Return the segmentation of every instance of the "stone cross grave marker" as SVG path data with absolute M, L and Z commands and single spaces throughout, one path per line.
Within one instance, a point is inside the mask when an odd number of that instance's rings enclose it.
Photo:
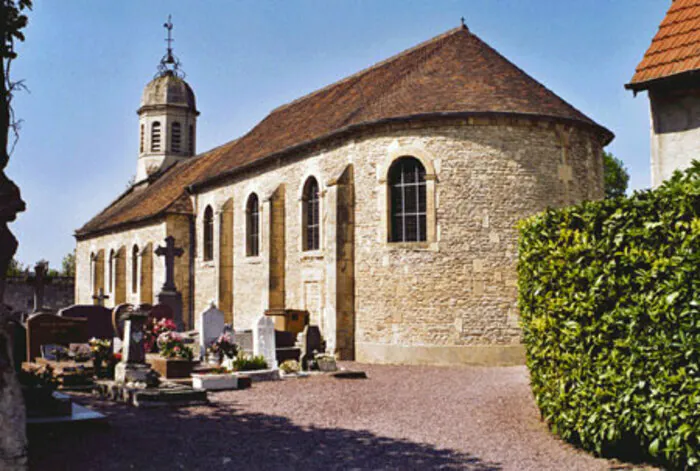
M 100 306 L 104 306 L 104 301 L 109 298 L 109 295 L 105 295 L 103 288 L 99 288 L 98 293 L 97 295 L 93 295 L 92 298 L 96 301 L 96 305 Z
M 175 247 L 175 240 L 171 235 L 165 238 L 166 243 L 165 247 L 159 246 L 155 251 L 156 255 L 164 257 L 166 273 L 166 278 L 161 290 L 157 295 L 158 303 L 169 306 L 173 312 L 173 319 L 179 331 L 183 330 L 182 301 L 182 296 L 177 290 L 174 280 L 174 272 L 175 258 L 183 255 L 184 249 Z
M 212 302 L 209 308 L 200 314 L 197 328 L 199 336 L 200 346 L 200 354 L 203 359 L 206 355 L 206 349 L 224 332 L 225 322 L 224 313 L 216 308 L 213 302 Z
M 269 368 L 277 369 L 275 338 L 274 321 L 270 316 L 261 315 L 253 324 L 253 351 L 254 355 L 262 355 L 266 360 Z
M 34 306 L 32 312 L 35 313 L 41 311 L 44 305 L 44 286 L 51 281 L 46 278 L 48 270 L 48 262 L 44 261 L 39 261 L 35 266 L 35 275 L 29 278 L 30 283 L 34 286 Z
M 155 250 L 156 255 L 164 257 L 166 272 L 166 277 L 165 282 L 162 287 L 162 291 L 176 291 L 176 287 L 174 281 L 174 268 L 175 258 L 183 255 L 184 251 L 182 248 L 175 248 L 175 240 L 173 236 L 169 236 L 165 238 L 166 247 L 160 246 Z

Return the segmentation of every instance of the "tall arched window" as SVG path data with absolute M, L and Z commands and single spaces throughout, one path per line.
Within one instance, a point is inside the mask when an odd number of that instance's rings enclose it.
M 402 157 L 393 162 L 389 170 L 388 180 L 390 195 L 390 207 L 391 225 L 390 242 L 409 242 L 426 241 L 426 188 L 425 169 L 419 160 L 413 157 Z
M 181 123 L 176 121 L 171 124 L 171 150 L 174 152 L 181 152 Z
M 195 139 L 194 134 L 194 127 L 193 125 L 189 125 L 188 132 L 188 150 L 190 155 L 194 155 L 195 144 L 194 139 Z
M 249 196 L 246 206 L 246 252 L 248 256 L 259 256 L 259 203 L 257 195 L 254 193 Z
M 302 207 L 303 246 L 303 250 L 307 251 L 319 249 L 320 245 L 319 203 L 319 186 L 317 180 L 313 177 L 309 177 L 304 186 L 302 199 L 303 209 Z
M 141 124 L 140 127 L 140 141 L 139 152 L 142 153 L 144 152 L 144 124 Z
M 160 122 L 156 121 L 151 124 L 151 151 L 156 152 L 161 150 L 161 126 Z
M 139 282 L 138 277 L 139 272 L 138 269 L 139 249 L 137 245 L 134 245 L 132 249 L 131 272 L 132 276 L 132 293 L 137 293 L 138 289 Z
M 205 261 L 209 261 L 213 260 L 213 211 L 211 206 L 207 206 L 204 212 L 203 223 L 203 255 Z
M 109 288 L 110 292 L 114 292 L 114 262 L 116 257 L 114 249 L 110 250 L 108 265 L 109 277 Z

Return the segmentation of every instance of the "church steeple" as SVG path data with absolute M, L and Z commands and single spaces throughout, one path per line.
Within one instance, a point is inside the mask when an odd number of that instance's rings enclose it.
M 138 110 L 140 139 L 136 181 L 140 182 L 153 173 L 166 168 L 179 161 L 195 155 L 196 151 L 196 119 L 199 114 L 197 110 L 194 92 L 184 79 L 184 75 L 180 62 L 173 53 L 172 42 L 172 32 L 173 26 L 170 15 L 167 22 L 163 25 L 167 30 L 167 51 L 160 61 L 156 77 L 146 85 L 142 96 L 141 105 Z

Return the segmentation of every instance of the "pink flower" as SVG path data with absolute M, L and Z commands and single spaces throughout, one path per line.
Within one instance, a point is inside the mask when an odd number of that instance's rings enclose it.
M 180 352 L 180 350 L 181 350 L 179 346 L 175 346 L 174 349 L 175 352 Z

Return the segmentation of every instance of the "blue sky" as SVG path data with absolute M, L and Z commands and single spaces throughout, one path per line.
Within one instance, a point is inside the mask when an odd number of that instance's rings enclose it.
M 608 149 L 628 165 L 633 190 L 650 186 L 648 101 L 645 93 L 636 97 L 622 87 L 628 82 L 670 4 L 670 0 L 588 0 L 580 2 L 555 0 L 333 1 L 120 0 L 35 0 L 26 42 L 19 47 L 20 58 L 13 63 L 13 78 L 23 79 L 31 92 L 18 95 L 14 103 L 17 115 L 25 121 L 7 172 L 19 185 L 29 209 L 11 226 L 21 242 L 17 257 L 27 265 L 43 258 L 59 269 L 62 257 L 75 247 L 73 232 L 120 194 L 136 171 L 138 131 L 137 110 L 143 86 L 154 77 L 159 59 L 165 51 L 163 22 L 173 14 L 175 51 L 196 94 L 201 114 L 198 127 L 198 148 L 200 152 L 233 139 L 246 132 L 274 108 L 457 26 L 462 15 L 473 32 L 560 96 L 617 135 Z

